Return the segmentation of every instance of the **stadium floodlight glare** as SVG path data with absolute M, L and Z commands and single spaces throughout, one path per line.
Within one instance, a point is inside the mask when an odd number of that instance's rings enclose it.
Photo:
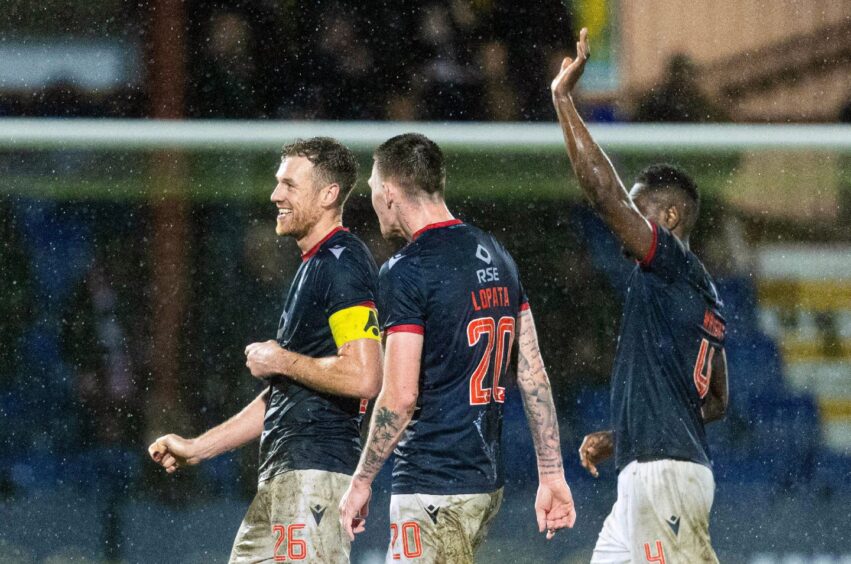
M 564 150 L 562 137 L 557 123 L 358 122 L 304 121 L 164 120 L 5 118 L 0 120 L 0 149 L 184 149 L 201 150 L 232 149 L 237 150 L 276 149 L 298 137 L 333 136 L 355 149 L 369 151 L 392 135 L 413 131 L 423 133 L 446 148 L 480 150 L 490 148 L 521 151 Z M 595 139 L 605 148 L 638 151 L 752 150 L 763 149 L 851 150 L 851 125 L 757 124 L 594 124 L 590 128 Z

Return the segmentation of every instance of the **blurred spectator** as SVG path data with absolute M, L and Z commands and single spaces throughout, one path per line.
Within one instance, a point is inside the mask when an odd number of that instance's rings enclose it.
M 138 391 L 130 356 L 128 337 L 116 313 L 118 297 L 101 265 L 97 261 L 80 284 L 62 318 L 62 339 L 64 356 L 76 375 L 81 442 L 89 447 L 123 445 L 128 447 L 136 442 L 138 414 Z
M 323 14 L 318 35 L 316 48 L 311 59 L 311 63 L 314 79 L 313 84 L 317 114 L 328 119 L 373 119 L 378 113 L 373 83 L 376 70 L 374 58 L 367 41 L 362 39 L 357 26 L 357 20 L 346 13 L 342 5 L 336 5 Z
M 425 56 L 417 72 L 420 79 L 419 89 L 425 102 L 421 112 L 423 118 L 431 120 L 466 120 L 478 118 L 479 100 L 478 75 L 470 61 L 466 57 L 463 41 L 465 30 L 471 23 L 467 13 L 462 10 L 453 10 L 442 3 L 435 2 L 426 5 L 420 13 L 419 30 L 418 38 L 422 44 Z
M 499 41 L 493 41 L 483 45 L 479 52 L 481 69 L 483 73 L 484 103 L 486 114 L 489 119 L 497 121 L 517 121 L 519 114 L 517 95 L 509 75 L 508 56 L 508 51 L 504 43 Z
M 668 64 L 666 74 L 661 84 L 654 87 L 640 99 L 634 117 L 634 121 L 645 122 L 710 122 L 725 121 L 729 119 L 723 109 L 715 106 L 701 91 L 697 81 L 697 72 L 694 63 L 685 54 L 672 56 Z
M 238 118 L 257 117 L 259 111 L 256 90 L 257 77 L 252 48 L 253 40 L 252 30 L 243 16 L 233 12 L 214 12 L 207 25 L 203 44 L 203 51 L 197 74 L 193 77 L 196 82 L 188 113 L 196 117 L 219 118 L 227 117 Z

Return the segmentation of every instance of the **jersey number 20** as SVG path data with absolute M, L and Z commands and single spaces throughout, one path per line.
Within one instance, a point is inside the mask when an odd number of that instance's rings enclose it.
M 505 396 L 505 388 L 499 386 L 499 380 L 502 373 L 506 370 L 509 363 L 505 360 L 509 357 L 513 343 L 515 328 L 515 321 L 514 317 L 504 316 L 497 321 L 491 317 L 474 319 L 467 325 L 467 332 L 468 346 L 475 347 L 483 337 L 487 337 L 487 347 L 484 354 L 470 378 L 469 390 L 470 394 L 470 405 L 481 405 L 489 403 L 491 399 L 500 403 L 504 402 Z M 484 388 L 484 381 L 489 369 L 492 353 L 495 353 L 492 383 L 491 388 Z

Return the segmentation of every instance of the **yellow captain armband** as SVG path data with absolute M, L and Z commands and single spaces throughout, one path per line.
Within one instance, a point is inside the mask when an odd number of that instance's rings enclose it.
M 356 340 L 366 338 L 381 341 L 376 310 L 371 304 L 362 304 L 340 310 L 329 317 L 329 323 L 336 346 L 340 348 L 346 343 Z

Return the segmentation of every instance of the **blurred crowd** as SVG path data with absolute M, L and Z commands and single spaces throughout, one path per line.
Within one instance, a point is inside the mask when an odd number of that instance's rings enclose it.
M 548 79 L 557 67 L 573 33 L 568 11 L 560 0 L 544 0 L 530 4 L 499 0 L 473 0 L 394 1 L 390 10 L 384 2 L 367 1 L 203 2 L 197 0 L 186 3 L 186 116 L 200 118 L 360 119 L 423 120 L 549 120 Z M 0 115 L 112 117 L 138 117 L 146 115 L 150 96 L 145 83 L 118 85 L 109 92 L 85 91 L 72 81 L 62 77 L 30 93 L 0 93 Z
M 183 32 L 174 35 L 168 56 L 178 58 L 183 49 L 185 74 L 171 79 L 182 81 L 180 113 L 191 118 L 367 120 L 539 121 L 553 119 L 548 86 L 563 57 L 571 54 L 577 29 L 576 2 L 541 0 L 531 3 L 502 0 L 407 0 L 387 1 L 321 0 L 258 1 L 232 0 L 185 0 Z M 23 33 L 0 28 L 3 38 L 37 48 L 53 41 L 52 58 L 68 63 L 59 36 L 91 46 L 101 41 L 113 48 L 115 57 L 131 62 L 106 85 L 85 87 L 80 75 L 109 73 L 109 63 L 99 64 L 96 73 L 87 62 L 36 80 L 36 84 L 9 86 L 9 69 L 0 79 L 0 116 L 151 117 L 153 90 L 153 36 L 150 7 L 145 1 L 115 12 L 121 24 L 98 24 L 86 31 L 56 30 Z M 673 54 L 660 81 L 643 91 L 606 91 L 584 99 L 581 110 L 591 121 L 714 122 L 736 120 L 728 103 L 714 91 L 707 96 L 707 80 L 721 88 L 685 55 Z M 44 54 L 12 64 L 42 67 Z M 850 100 L 836 116 L 847 122 L 851 113 Z M 807 69 L 788 70 L 801 75 Z

